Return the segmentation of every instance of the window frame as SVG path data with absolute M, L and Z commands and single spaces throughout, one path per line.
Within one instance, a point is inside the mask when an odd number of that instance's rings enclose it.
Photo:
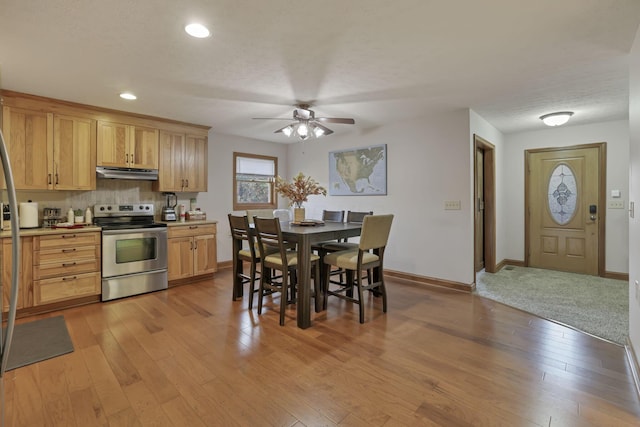
M 260 155 L 247 153 L 233 152 L 233 209 L 236 211 L 251 209 L 276 209 L 278 203 L 275 190 L 275 177 L 278 176 L 278 158 L 273 156 Z M 273 178 L 270 182 L 270 197 L 271 203 L 240 203 L 238 200 L 237 186 L 238 182 L 237 177 L 237 161 L 238 157 L 252 159 L 269 160 L 273 162 L 274 166 L 274 174 Z

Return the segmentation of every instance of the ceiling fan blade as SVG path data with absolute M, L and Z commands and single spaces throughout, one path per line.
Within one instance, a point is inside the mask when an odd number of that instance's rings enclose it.
M 333 132 L 332 130 L 324 126 L 317 122 L 313 122 L 315 123 L 313 125 L 319 128 L 324 132 L 323 135 L 324 136 L 332 134 Z
M 256 117 L 251 119 L 266 120 L 285 120 L 290 121 L 293 119 L 289 118 L 270 118 Z
M 355 124 L 355 120 L 351 118 L 337 118 L 323 117 L 319 117 L 314 119 L 317 121 L 321 121 L 327 123 L 352 124 Z

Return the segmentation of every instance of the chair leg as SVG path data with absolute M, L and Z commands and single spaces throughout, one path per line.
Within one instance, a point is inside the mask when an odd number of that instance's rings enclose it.
M 270 270 L 266 270 L 264 266 L 265 265 L 261 265 L 261 273 L 259 290 L 258 301 L 258 314 L 260 315 L 262 311 L 263 300 L 264 292 L 264 284 L 266 280 L 270 280 L 271 275 L 270 274 Z
M 379 278 L 381 285 L 380 284 L 381 293 L 383 300 L 383 312 L 386 313 L 387 311 L 387 297 L 385 281 L 384 282 L 383 268 L 381 265 L 378 269 Z
M 253 307 L 253 303 L 255 288 L 256 264 L 255 262 L 251 262 L 250 273 L 250 284 L 249 291 L 250 293 L 249 298 L 249 302 L 248 307 L 251 311 Z
M 289 282 L 289 274 L 287 270 L 283 271 L 282 283 L 280 307 L 280 320 L 279 322 L 280 326 L 284 326 L 285 320 L 285 312 L 287 304 L 287 298 L 289 287 L 290 289 Z
M 325 265 L 324 271 L 323 282 L 323 310 L 327 310 L 327 306 L 328 294 L 330 283 L 330 278 L 331 266 L 329 265 Z
M 359 316 L 359 320 L 362 325 L 364 322 L 364 307 L 362 282 L 363 278 L 361 269 L 357 273 L 357 286 L 358 294 Z
M 351 270 L 346 270 L 346 281 L 348 288 L 346 291 L 346 295 L 351 298 L 353 298 L 353 292 L 354 276 L 354 272 Z
M 321 259 L 315 262 L 314 287 L 314 295 L 315 311 L 318 312 L 322 311 L 323 303 L 323 299 L 324 293 L 322 289 L 322 278 L 320 272 L 321 268 L 320 265 Z

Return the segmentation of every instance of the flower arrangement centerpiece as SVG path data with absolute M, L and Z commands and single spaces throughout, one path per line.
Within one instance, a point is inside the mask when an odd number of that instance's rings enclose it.
M 299 222 L 304 220 L 305 216 L 305 212 L 302 203 L 308 201 L 308 196 L 313 195 L 322 195 L 326 196 L 327 190 L 314 179 L 300 172 L 293 178 L 291 182 L 287 182 L 279 176 L 276 177 L 275 187 L 275 191 L 279 194 L 289 199 L 289 206 L 294 206 L 294 221 Z

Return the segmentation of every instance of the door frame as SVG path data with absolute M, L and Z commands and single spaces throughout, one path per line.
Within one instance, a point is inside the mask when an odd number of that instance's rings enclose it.
M 478 238 L 475 225 L 477 220 L 478 207 L 477 180 L 477 151 L 481 149 L 484 153 L 484 248 L 484 257 L 485 271 L 489 273 L 495 273 L 497 268 L 496 263 L 496 221 L 495 178 L 495 146 L 488 141 L 474 133 L 474 204 L 474 239 L 473 278 L 476 274 L 475 268 L 476 252 L 476 239 Z
M 606 169 L 606 142 L 598 142 L 600 143 L 582 144 L 570 146 L 529 149 L 525 150 L 525 198 L 524 202 L 525 224 L 525 236 L 524 247 L 525 258 L 524 263 L 525 267 L 529 267 L 530 251 L 530 234 L 529 230 L 530 222 L 530 212 L 529 208 L 530 198 L 529 192 L 530 160 L 530 155 L 534 153 L 559 151 L 577 149 L 594 148 L 598 148 L 598 158 L 600 175 L 598 181 L 598 213 L 599 217 L 598 224 L 598 254 L 597 258 L 598 266 L 598 276 L 605 277 L 605 255 L 606 243 L 605 239 L 606 231 L 606 178 L 607 174 Z

